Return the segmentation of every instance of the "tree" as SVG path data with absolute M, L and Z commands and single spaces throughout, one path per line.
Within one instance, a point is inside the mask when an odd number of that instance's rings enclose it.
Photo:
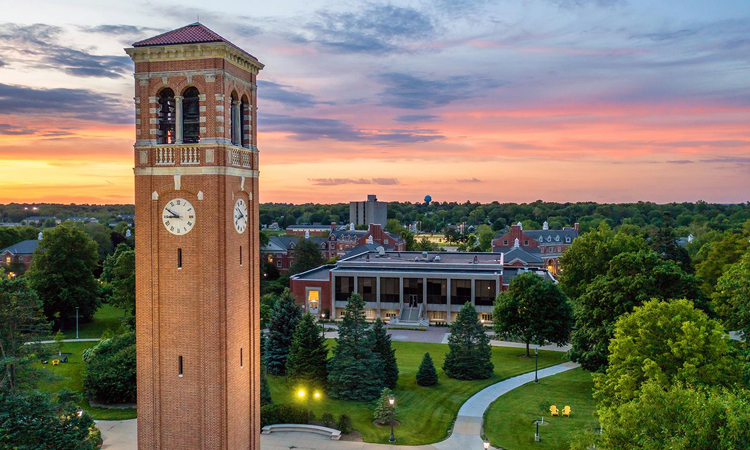
M 486 252 L 492 251 L 492 247 L 491 245 L 495 235 L 495 231 L 488 225 L 482 224 L 484 225 L 479 225 L 476 229 L 476 233 L 478 237 L 478 245 L 481 251 Z
M 651 237 L 650 243 L 652 250 L 665 259 L 671 260 L 680 264 L 683 270 L 692 274 L 693 268 L 687 250 L 678 244 L 674 229 L 672 216 L 669 212 L 665 212 L 661 222 Z
M 656 450 L 733 449 L 747 448 L 750 441 L 750 396 L 747 390 L 729 390 L 717 387 L 707 388 L 696 388 L 677 384 L 667 389 L 657 383 L 646 383 L 635 399 L 617 407 L 599 408 L 598 413 L 604 432 L 597 440 L 596 448 L 605 450 L 624 449 Z
M 327 376 L 327 363 L 328 349 L 325 343 L 325 338 L 323 328 L 315 322 L 314 316 L 306 312 L 299 322 L 293 336 L 286 365 L 286 372 L 289 379 L 302 384 L 311 389 L 316 387 L 321 389 L 325 387 Z
M 0 448 L 23 450 L 92 450 L 96 448 L 99 438 L 99 431 L 95 428 L 93 419 L 87 413 L 78 414 L 79 409 L 77 405 L 80 399 L 70 391 L 64 391 L 54 396 L 48 393 L 39 391 L 23 391 L 19 390 L 7 391 L 0 390 Z
M 393 395 L 391 389 L 386 387 L 382 391 L 377 403 L 373 416 L 374 422 L 380 425 L 388 425 L 395 421 L 397 416 L 397 411 L 395 405 L 390 405 L 390 399 Z
M 329 360 L 328 371 L 328 391 L 333 398 L 346 400 L 369 401 L 376 399 L 380 394 L 385 385 L 384 380 L 383 362 L 378 354 L 373 350 L 374 342 L 374 333 L 365 321 L 364 302 L 361 296 L 357 294 L 352 294 L 347 303 L 342 321 L 338 329 L 339 336 L 336 340 L 337 344 L 333 350 L 333 357 Z
M 0 357 L 2 357 L 3 371 L 0 381 L 0 389 L 12 389 L 25 384 L 32 384 L 36 371 L 32 363 L 42 358 L 46 350 L 39 344 L 25 345 L 26 342 L 38 341 L 49 335 L 50 329 L 42 308 L 42 303 L 34 291 L 30 289 L 24 279 L 8 279 L 0 273 Z
M 609 226 L 604 223 L 597 229 L 584 234 L 574 240 L 571 246 L 565 251 L 560 259 L 562 270 L 560 277 L 560 285 L 566 295 L 572 299 L 577 298 L 585 292 L 587 285 L 594 281 L 597 276 L 606 274 L 608 270 L 610 261 L 616 256 L 626 252 L 633 252 L 649 249 L 645 240 L 637 236 L 614 232 Z
M 373 350 L 378 354 L 383 362 L 384 378 L 384 383 L 387 388 L 395 389 L 399 375 L 399 371 L 395 354 L 395 349 L 393 349 L 391 339 L 382 320 L 379 318 L 373 323 L 374 343 Z
M 103 265 L 103 269 L 101 280 L 109 283 L 111 289 L 111 293 L 108 297 L 109 303 L 114 306 L 125 309 L 130 317 L 130 321 L 134 328 L 134 320 L 136 303 L 135 300 L 135 251 L 126 244 L 122 243 L 117 246 L 114 253 L 106 258 Z
M 748 238 L 738 233 L 727 233 L 719 240 L 705 244 L 699 251 L 699 255 L 704 257 L 696 266 L 696 275 L 701 282 L 701 286 L 704 292 L 708 295 L 712 295 L 719 279 L 725 271 L 727 267 L 738 262 L 750 247 Z
M 398 219 L 394 219 L 392 218 L 387 220 L 385 227 L 385 230 L 390 233 L 399 235 L 404 231 L 404 227 L 401 224 Z
M 731 329 L 743 331 L 745 342 L 750 342 L 750 250 L 742 258 L 738 263 L 730 265 L 724 273 L 718 280 L 715 291 L 712 297 L 714 307 L 717 313 Z
M 130 332 L 108 339 L 104 339 L 86 356 L 88 360 L 87 367 L 84 377 L 84 387 L 90 396 L 102 402 L 111 404 L 126 403 L 136 402 L 136 342 L 135 333 Z
M 294 248 L 294 252 L 295 260 L 289 271 L 289 275 L 304 272 L 323 265 L 324 259 L 320 249 L 315 241 L 308 239 L 300 238 L 297 244 Z
M 492 376 L 494 368 L 491 357 L 490 339 L 479 320 L 477 311 L 474 306 L 467 302 L 460 311 L 455 322 L 451 326 L 451 334 L 449 338 L 449 351 L 444 361 L 443 370 L 448 377 L 464 380 L 485 379 Z
M 648 250 L 635 253 L 625 253 L 618 255 L 609 263 L 607 274 L 599 276 L 587 286 L 584 294 L 573 300 L 576 328 L 571 335 L 572 347 L 570 353 L 571 359 L 590 371 L 603 371 L 607 365 L 609 340 L 613 337 L 615 324 L 619 317 L 650 299 L 684 298 L 695 299 L 701 307 L 706 308 L 705 303 L 701 299 L 700 290 L 694 277 L 686 273 L 673 261 L 663 259 L 652 251 Z
M 260 381 L 260 399 L 261 407 L 272 403 L 272 398 L 265 371 L 266 370 L 261 366 Z
M 291 292 L 286 288 L 274 306 L 271 315 L 265 351 L 265 358 L 266 368 L 269 374 L 274 375 L 284 375 L 286 372 L 286 364 L 293 338 L 294 332 L 301 318 L 301 308 L 295 304 Z
M 498 295 L 493 313 L 494 329 L 497 334 L 506 338 L 520 338 L 526 345 L 526 356 L 530 357 L 529 344 L 542 345 L 546 342 L 553 342 L 559 345 L 563 345 L 567 343 L 573 323 L 573 314 L 572 309 L 566 297 L 557 285 L 534 273 L 527 273 L 513 277 L 508 289 Z
M 35 251 L 30 268 L 26 275 L 32 288 L 37 292 L 44 304 L 44 312 L 50 320 L 57 319 L 62 327 L 76 316 L 76 307 L 79 307 L 79 316 L 84 321 L 90 321 L 99 305 L 98 292 L 98 284 L 93 274 L 98 262 L 97 245 L 78 226 L 63 225 L 45 231 L 43 237 Z
M 694 386 L 730 385 L 737 380 L 739 369 L 730 353 L 730 348 L 724 329 L 716 320 L 710 319 L 704 312 L 694 308 L 693 303 L 685 299 L 669 301 L 652 300 L 634 308 L 633 312 L 622 316 L 617 322 L 614 337 L 610 344 L 609 364 L 605 375 L 595 376 L 595 397 L 604 405 L 618 405 L 636 398 L 642 385 L 649 382 L 657 383 L 666 389 L 672 384 L 683 383 Z
M 438 381 L 438 375 L 431 357 L 428 351 L 424 356 L 416 375 L 416 383 L 420 386 L 433 386 L 437 385 Z
M 414 233 L 406 229 L 404 229 L 399 233 L 401 237 L 405 243 L 405 247 L 406 251 L 412 251 L 416 249 L 416 246 Z

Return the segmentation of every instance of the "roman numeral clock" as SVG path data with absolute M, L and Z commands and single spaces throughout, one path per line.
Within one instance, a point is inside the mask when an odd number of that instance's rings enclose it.
M 259 388 L 260 384 L 258 173 L 256 76 L 263 67 L 259 60 L 201 24 L 196 23 L 136 43 L 126 51 L 135 63 L 135 86 L 136 138 L 134 149 L 136 232 L 136 315 L 138 406 L 138 450 L 256 450 L 260 448 Z

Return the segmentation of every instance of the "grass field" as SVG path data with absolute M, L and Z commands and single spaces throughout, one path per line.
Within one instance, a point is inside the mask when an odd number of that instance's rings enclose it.
M 484 432 L 493 447 L 500 447 L 506 450 L 567 450 L 573 437 L 581 431 L 598 429 L 598 424 L 594 415 L 595 403 L 592 397 L 593 384 L 591 374 L 579 368 L 550 377 L 541 379 L 538 384 L 530 383 L 514 390 L 496 400 L 485 413 Z M 570 405 L 572 412 L 571 417 L 551 417 L 548 410 L 543 414 L 539 405 L 545 402 L 556 405 L 561 412 L 564 405 Z M 540 426 L 541 442 L 534 442 L 535 420 L 539 419 L 544 415 L 545 426 Z
M 114 332 L 120 328 L 125 313 L 124 309 L 116 308 L 108 304 L 104 304 L 96 311 L 93 322 L 87 323 L 83 323 L 79 324 L 79 338 L 99 338 L 108 329 Z M 71 339 L 76 337 L 75 325 L 73 328 L 63 333 L 66 339 Z
M 520 357 L 524 353 L 524 349 L 492 347 L 492 360 L 495 366 L 494 376 L 488 380 L 470 381 L 458 381 L 446 377 L 441 369 L 448 346 L 444 344 L 394 342 L 400 373 L 398 385 L 394 392 L 400 425 L 395 430 L 397 443 L 411 445 L 430 444 L 443 440 L 450 429 L 460 407 L 470 396 L 487 386 L 516 375 L 534 370 L 534 360 Z M 331 412 L 337 421 L 341 413 L 351 416 L 354 429 L 361 433 L 366 442 L 387 443 L 390 433 L 389 428 L 378 428 L 372 424 L 373 419 L 374 403 L 366 403 L 334 400 L 324 396 L 319 402 L 311 401 L 311 409 L 319 419 L 324 412 Z M 439 384 L 434 387 L 421 387 L 416 385 L 415 376 L 425 352 L 430 352 L 439 374 Z M 285 378 L 268 376 L 274 403 L 289 403 L 298 402 L 294 395 L 298 387 L 287 384 Z M 566 362 L 564 353 L 543 351 L 539 354 L 539 368 Z

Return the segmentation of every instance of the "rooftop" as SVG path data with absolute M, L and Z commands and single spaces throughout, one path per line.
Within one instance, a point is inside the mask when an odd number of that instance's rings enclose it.
M 39 246 L 39 242 L 36 238 L 31 240 L 25 240 L 1 250 L 0 249 L 0 254 L 4 253 L 8 251 L 16 255 L 23 254 L 33 254 L 34 250 Z
M 258 59 L 202 24 L 197 22 L 174 30 L 134 43 L 133 47 L 161 46 L 168 45 L 190 44 L 220 42 L 225 43 L 240 51 L 253 59 L 257 62 Z

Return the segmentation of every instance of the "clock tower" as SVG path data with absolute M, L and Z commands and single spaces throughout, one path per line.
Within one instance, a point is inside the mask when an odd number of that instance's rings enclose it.
M 257 59 L 198 22 L 136 43 L 126 51 L 135 63 L 135 98 L 136 138 L 134 149 L 136 232 L 136 300 L 138 395 L 138 449 L 143 450 L 259 450 L 259 283 L 258 158 L 256 124 L 256 76 L 263 66 Z

